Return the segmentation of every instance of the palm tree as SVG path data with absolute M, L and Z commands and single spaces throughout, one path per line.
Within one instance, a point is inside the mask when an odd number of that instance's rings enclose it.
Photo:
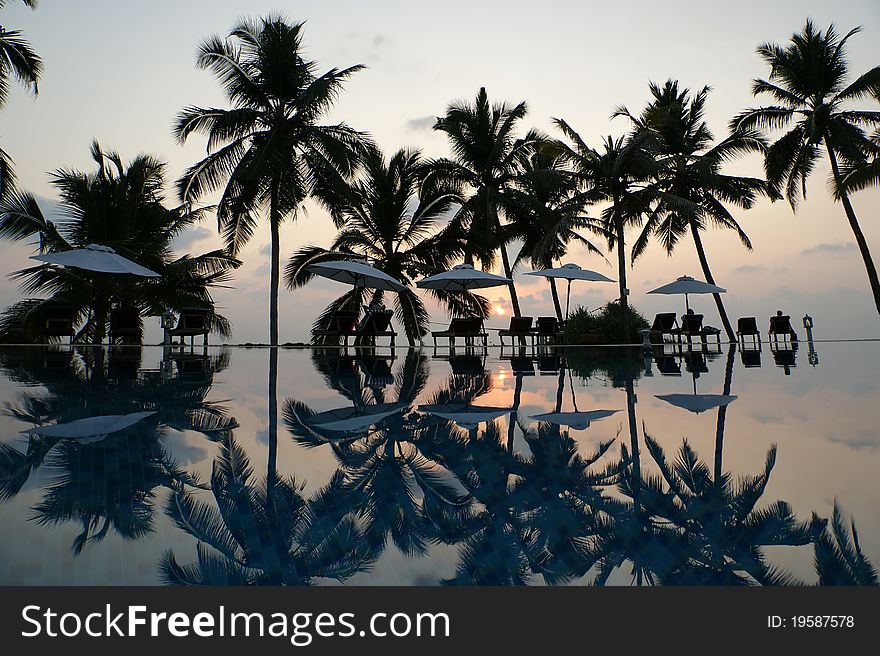
M 557 140 L 551 145 L 574 169 L 576 178 L 585 191 L 585 199 L 592 203 L 602 202 L 610 204 L 602 211 L 600 227 L 608 240 L 609 250 L 616 248 L 618 269 L 619 301 L 621 307 L 628 307 L 626 254 L 625 249 L 625 234 L 627 227 L 641 225 L 644 215 L 649 211 L 651 198 L 651 180 L 656 167 L 654 158 L 646 147 L 647 135 L 639 134 L 628 139 L 605 136 L 601 152 L 589 147 L 583 138 L 562 119 L 555 119 L 556 124 L 568 141 Z
M 313 246 L 302 248 L 293 255 L 285 270 L 285 282 L 290 289 L 305 286 L 313 277 L 307 266 L 319 261 L 357 258 L 369 260 L 371 264 L 407 285 L 408 289 L 395 295 L 394 300 L 397 317 L 402 323 L 411 347 L 429 331 L 429 314 L 420 297 L 410 289 L 416 279 L 429 275 L 439 267 L 449 267 L 462 252 L 461 240 L 444 234 L 435 234 L 436 221 L 449 207 L 451 196 L 443 193 L 425 193 L 418 207 L 414 207 L 419 191 L 419 182 L 424 175 L 425 163 L 418 150 L 400 149 L 388 161 L 377 147 L 370 146 L 364 156 L 360 175 L 350 183 L 339 178 L 318 183 L 313 194 L 329 211 L 340 230 L 329 249 Z M 341 309 L 360 309 L 363 289 L 354 289 L 331 303 L 314 324 L 315 330 L 325 328 L 335 312 Z M 454 314 L 461 314 L 463 303 L 475 304 L 474 297 L 433 290 L 436 298 L 446 304 Z M 373 294 L 373 301 L 381 301 L 384 293 L 380 289 Z
M 845 48 L 847 41 L 861 29 L 853 29 L 841 38 L 832 24 L 822 33 L 809 19 L 800 33 L 794 34 L 785 46 L 767 42 L 758 48 L 757 53 L 771 68 L 768 80 L 757 79 L 752 82 L 753 95 L 768 94 L 778 104 L 746 110 L 731 120 L 731 128 L 737 131 L 760 130 L 782 130 L 786 131 L 766 151 L 764 165 L 771 192 L 785 194 L 794 211 L 801 197 L 806 195 L 806 183 L 815 166 L 824 145 L 832 171 L 831 181 L 836 198 L 841 201 L 864 263 L 878 312 L 880 312 L 880 279 L 850 200 L 848 192 L 874 183 L 844 185 L 844 167 L 863 165 L 867 154 L 876 153 L 876 144 L 872 144 L 864 128 L 880 127 L 880 111 L 853 109 L 849 104 L 869 97 L 880 98 L 880 66 L 876 66 L 848 83 L 849 66 Z
M 670 576 L 672 582 L 693 585 L 712 581 L 728 584 L 749 584 L 742 571 L 762 585 L 791 585 L 794 579 L 766 562 L 762 548 L 768 546 L 799 546 L 808 544 L 811 538 L 807 524 L 797 521 L 790 505 L 783 501 L 777 501 L 762 509 L 755 508 L 764 493 L 776 460 L 776 445 L 772 446 L 767 454 L 764 470 L 756 476 L 739 476 L 737 481 L 729 472 L 716 476 L 684 439 L 676 461 L 670 464 L 659 442 L 645 435 L 647 447 L 668 489 L 659 488 L 656 479 L 653 485 L 660 492 L 673 495 L 675 503 L 666 507 L 665 518 L 683 530 L 688 538 L 690 563 Z
M 317 578 L 346 579 L 370 566 L 379 555 L 366 540 L 363 526 L 356 514 L 350 513 L 344 503 L 337 503 L 339 481 L 335 476 L 330 484 L 308 499 L 303 497 L 301 485 L 289 478 L 264 479 L 261 483 L 254 481 L 253 471 L 246 453 L 230 436 L 223 440 L 213 468 L 211 486 L 216 509 L 182 488 L 168 500 L 166 512 L 179 528 L 197 539 L 197 564 L 181 565 L 172 551 L 167 551 L 159 569 L 168 585 L 312 585 Z
M 538 132 L 530 131 L 523 137 L 515 137 L 516 125 L 527 113 L 526 102 L 521 102 L 513 106 L 506 103 L 490 104 L 485 87 L 481 88 L 473 104 L 458 100 L 448 106 L 446 115 L 437 119 L 433 129 L 446 133 L 454 158 L 435 160 L 423 185 L 425 190 L 442 189 L 455 191 L 458 208 L 448 228 L 452 233 L 466 236 L 465 258 L 471 264 L 476 257 L 485 266 L 492 266 L 496 249 L 500 251 L 505 276 L 511 277 L 512 269 L 506 247 L 513 236 L 502 223 L 506 197 L 519 179 L 526 160 L 541 141 Z M 514 314 L 521 315 L 515 286 L 511 283 L 509 287 Z
M 410 556 L 425 555 L 429 544 L 437 533 L 436 524 L 444 525 L 471 510 L 472 500 L 455 486 L 451 474 L 435 460 L 430 450 L 423 450 L 423 443 L 429 444 L 430 422 L 413 408 L 413 404 L 428 380 L 427 359 L 415 351 L 410 351 L 398 373 L 391 398 L 400 406 L 399 411 L 364 429 L 352 432 L 324 431 L 310 419 L 316 413 L 305 404 L 289 399 L 284 406 L 284 419 L 295 440 L 306 447 L 330 447 L 341 466 L 337 474 L 341 482 L 340 489 L 350 507 L 364 517 L 367 537 L 377 549 L 384 549 L 389 537 L 402 552 Z M 335 387 L 351 398 L 356 407 L 366 412 L 372 406 L 388 404 L 387 396 L 383 387 L 366 388 L 358 381 L 355 395 L 349 393 L 354 390 L 344 383 Z M 315 355 L 316 364 L 323 365 L 327 356 Z
M 848 531 L 842 514 L 835 499 L 830 530 L 828 526 L 828 520 L 821 518 L 814 512 L 810 525 L 810 530 L 814 547 L 815 565 L 819 578 L 819 585 L 870 586 L 880 585 L 877 570 L 861 549 L 855 522 L 851 519 Z
M 841 171 L 844 176 L 844 187 L 847 192 L 852 192 L 880 185 L 880 128 L 871 135 L 868 149 L 872 156 L 870 160 L 841 167 Z
M 739 130 L 712 146 L 713 136 L 703 118 L 709 87 L 705 87 L 692 96 L 687 88 L 679 91 L 678 81 L 668 80 L 663 87 L 653 83 L 649 86 L 652 100 L 637 118 L 623 106 L 614 113 L 628 117 L 634 126 L 636 135 L 647 135 L 648 146 L 656 158 L 655 191 L 656 199 L 642 231 L 633 248 L 633 260 L 643 253 L 652 235 L 657 237 L 669 255 L 681 238 L 690 231 L 706 282 L 714 283 L 700 233 L 710 226 L 733 230 L 747 249 L 752 250 L 751 242 L 725 204 L 732 204 L 744 209 L 751 208 L 760 194 L 767 190 L 764 181 L 755 178 L 727 175 L 721 172 L 723 163 L 749 152 L 763 152 L 764 142 L 756 130 Z M 736 338 L 719 293 L 715 293 L 714 298 L 725 330 L 731 342 Z
M 187 106 L 178 116 L 173 130 L 181 145 L 195 132 L 207 135 L 207 156 L 187 170 L 177 184 L 181 201 L 189 204 L 222 187 L 223 191 L 217 209 L 218 226 L 229 252 L 236 256 L 254 234 L 258 213 L 268 212 L 271 249 L 270 294 L 270 345 L 278 345 L 278 293 L 280 277 L 280 226 L 287 217 L 296 218 L 300 206 L 312 192 L 318 180 L 339 175 L 350 176 L 366 137 L 343 123 L 328 125 L 318 123 L 332 106 L 346 79 L 361 69 L 360 65 L 316 75 L 316 63 L 304 58 L 302 44 L 303 23 L 288 24 L 280 15 L 254 20 L 242 20 L 225 39 L 215 35 L 199 45 L 197 67 L 211 70 L 220 82 L 232 108 L 227 109 Z
M 0 109 L 6 104 L 9 94 L 9 81 L 11 77 L 16 78 L 37 96 L 38 90 L 38 83 L 43 71 L 42 61 L 19 30 L 7 30 L 0 26 Z M 0 199 L 15 187 L 15 177 L 12 160 L 6 152 L 0 149 Z M 22 0 L 27 7 L 36 8 L 38 0 Z M 0 10 L 6 5 L 9 0 L 0 0 Z
M 196 256 L 173 257 L 173 239 L 201 218 L 202 212 L 182 208 L 168 209 L 163 204 L 162 190 L 166 165 L 152 156 L 140 155 L 126 164 L 116 152 L 104 150 L 94 141 L 90 152 L 98 168 L 93 174 L 61 168 L 52 174 L 51 182 L 60 193 L 63 215 L 54 222 L 45 217 L 35 197 L 30 193 L 15 191 L 0 201 L 0 237 L 20 241 L 37 236 L 40 254 L 60 252 L 93 244 L 109 246 L 122 255 L 139 262 L 161 274 L 161 278 L 153 281 L 86 271 L 82 269 L 42 264 L 11 273 L 11 277 L 19 282 L 24 293 L 48 295 L 49 299 L 31 299 L 15 304 L 6 311 L 2 324 L 6 326 L 23 326 L 25 334 L 49 304 L 62 303 L 71 307 L 80 326 L 76 339 L 101 343 L 105 337 L 108 314 L 113 302 L 138 309 L 143 314 L 155 316 L 168 309 L 177 310 L 189 306 L 213 307 L 209 289 L 228 280 L 230 271 L 241 263 L 221 249 Z M 229 334 L 229 322 L 215 313 L 212 318 L 214 329 L 222 334 Z
M 523 164 L 523 171 L 516 186 L 512 187 L 501 201 L 505 204 L 505 214 L 511 218 L 511 226 L 514 238 L 522 241 L 522 246 L 514 261 L 514 270 L 524 261 L 528 260 L 533 269 L 551 268 L 567 254 L 570 243 L 574 242 L 586 248 L 588 252 L 601 254 L 600 250 L 577 230 L 585 229 L 598 234 L 604 234 L 604 228 L 584 213 L 586 197 L 577 193 L 577 183 L 564 167 L 565 161 L 563 157 L 543 147 L 532 152 Z M 562 322 L 563 316 L 555 278 L 549 278 L 551 292 L 557 317 Z

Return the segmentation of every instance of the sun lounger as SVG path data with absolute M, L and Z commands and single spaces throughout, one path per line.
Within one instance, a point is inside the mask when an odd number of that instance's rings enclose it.
M 745 339 L 747 337 L 751 337 L 751 342 L 760 345 L 761 343 L 761 337 L 755 317 L 742 317 L 738 319 L 737 330 L 737 335 L 740 342 L 744 347 Z
M 562 328 L 556 317 L 538 317 L 536 321 L 536 326 L 533 332 L 535 339 L 539 342 L 545 343 L 551 340 L 562 339 L 564 335 Z
M 511 345 L 513 345 L 515 338 L 531 338 L 534 343 L 535 335 L 532 328 L 533 321 L 533 317 L 511 317 L 508 329 L 499 329 L 498 332 L 501 345 L 504 346 L 504 337 L 511 337 Z
M 681 369 L 680 364 L 677 358 L 668 354 L 660 354 L 654 357 L 655 363 L 661 375 L 672 376 L 681 376 Z
M 138 343 L 142 333 L 142 328 L 139 311 L 133 308 L 116 308 L 111 310 L 109 316 L 110 320 L 109 339 L 111 343 L 133 344 Z
M 40 331 L 42 337 L 48 339 L 54 337 L 69 337 L 72 344 L 75 333 L 73 325 L 73 312 L 71 308 L 65 307 L 56 306 L 47 308 L 44 312 L 45 319 Z
M 760 342 L 758 348 L 747 349 L 743 348 L 741 351 L 741 360 L 744 367 L 749 368 L 754 368 L 761 367 L 761 355 Z
M 194 342 L 194 337 L 201 334 L 204 338 L 204 346 L 208 346 L 208 335 L 210 331 L 208 323 L 209 310 L 205 308 L 182 308 L 180 314 L 177 326 L 169 331 L 169 334 L 172 338 L 178 336 L 184 338 L 187 336 L 191 336 L 191 346 Z
M 769 336 L 773 341 L 777 341 L 781 335 L 783 342 L 790 339 L 793 343 L 797 341 L 797 336 L 791 325 L 790 319 L 790 315 L 783 315 L 779 311 L 777 315 L 770 317 Z
M 350 311 L 338 311 L 330 318 L 327 328 L 313 330 L 313 337 L 329 337 L 336 338 L 337 342 L 341 339 L 344 340 L 344 345 L 348 346 L 348 337 L 356 334 L 357 326 L 357 313 Z
M 707 343 L 707 336 L 715 336 L 717 343 L 720 343 L 720 329 L 710 326 L 703 326 L 703 314 L 684 314 L 681 319 L 680 337 L 687 339 L 689 345 L 692 337 L 699 337 L 702 343 Z
M 665 335 L 670 335 L 675 341 L 680 335 L 680 330 L 675 313 L 658 313 L 655 318 L 650 330 L 651 343 L 663 343 Z
M 354 334 L 355 340 L 355 345 L 375 345 L 377 337 L 390 337 L 390 348 L 395 347 L 396 333 L 391 326 L 391 320 L 393 316 L 393 310 L 385 310 L 383 311 L 368 311 L 365 315 L 356 329 Z
M 488 336 L 483 326 L 483 319 L 478 317 L 472 318 L 453 318 L 450 322 L 449 327 L 443 331 L 434 331 L 431 333 L 435 348 L 437 344 L 437 338 L 447 338 L 450 347 L 455 346 L 455 340 L 460 337 L 464 339 L 466 345 L 473 345 L 475 340 L 482 340 L 483 347 L 487 347 L 487 340 Z

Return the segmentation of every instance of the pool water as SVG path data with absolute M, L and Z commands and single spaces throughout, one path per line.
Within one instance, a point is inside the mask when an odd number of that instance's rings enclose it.
M 158 347 L 3 347 L 0 356 L 0 585 L 165 585 L 169 584 L 348 585 L 845 584 L 876 582 L 870 565 L 880 563 L 880 460 L 878 342 L 820 342 L 776 349 L 764 343 L 758 352 L 726 345 L 682 353 L 666 345 L 648 353 L 633 347 L 457 352 L 403 349 L 362 352 L 228 348 L 174 352 Z

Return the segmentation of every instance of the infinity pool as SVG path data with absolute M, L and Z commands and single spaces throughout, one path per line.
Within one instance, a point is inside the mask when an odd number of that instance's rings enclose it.
M 636 584 L 718 585 L 847 583 L 869 581 L 864 560 L 880 564 L 880 433 L 878 425 L 880 342 L 821 343 L 776 352 L 765 343 L 759 353 L 722 345 L 717 352 L 676 353 L 667 348 L 588 348 L 533 354 L 489 349 L 488 353 L 377 350 L 376 354 L 233 348 L 179 353 L 160 348 L 9 347 L 0 350 L 0 585 L 333 584 L 391 585 Z M 835 502 L 841 511 L 836 533 L 832 530 Z

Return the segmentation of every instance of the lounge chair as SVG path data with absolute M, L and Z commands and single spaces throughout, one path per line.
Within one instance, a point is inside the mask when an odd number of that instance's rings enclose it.
M 535 334 L 532 329 L 533 317 L 511 317 L 508 329 L 498 329 L 499 338 L 502 346 L 505 346 L 504 337 L 511 337 L 511 345 L 513 345 L 515 338 L 526 338 L 531 337 L 534 344 Z
M 201 335 L 204 339 L 204 346 L 208 346 L 208 335 L 210 331 L 208 318 L 211 310 L 204 308 L 181 308 L 180 314 L 177 326 L 168 332 L 171 337 L 179 337 L 184 338 L 188 335 L 191 339 L 191 345 L 194 345 L 194 336 Z
M 761 342 L 761 337 L 755 317 L 742 317 L 738 319 L 737 329 L 736 333 L 740 342 L 743 347 L 745 346 L 745 337 L 751 337 L 751 342 L 760 346 Z
M 535 363 L 533 358 L 520 355 L 508 358 L 510 362 L 511 371 L 514 376 L 535 376 Z
M 668 354 L 658 354 L 655 358 L 655 363 L 661 375 L 672 376 L 681 376 L 681 369 L 680 364 L 677 358 Z
M 73 312 L 72 308 L 57 306 L 47 308 L 44 312 L 44 321 L 40 331 L 40 335 L 47 340 L 54 337 L 68 337 L 71 344 L 75 335 L 75 331 L 73 325 Z
M 771 351 L 776 365 L 783 368 L 785 375 L 791 375 L 791 368 L 796 367 L 796 356 L 798 345 L 796 341 L 784 344 L 784 348 L 780 348 L 779 345 L 771 345 Z
M 390 337 L 390 347 L 394 349 L 396 337 L 396 333 L 391 326 L 391 322 L 393 315 L 393 310 L 385 310 L 383 311 L 368 311 L 363 318 L 357 327 L 354 334 L 354 341 L 356 346 L 371 345 L 375 345 L 377 337 Z
M 686 338 L 690 346 L 692 337 L 699 337 L 703 344 L 707 344 L 707 337 L 711 336 L 715 336 L 717 344 L 720 344 L 720 329 L 710 326 L 703 326 L 703 314 L 684 314 L 681 319 L 681 328 L 679 333 L 682 338 Z
M 542 355 L 538 357 L 538 368 L 540 375 L 557 375 L 563 368 L 562 358 L 557 355 Z
M 699 378 L 701 374 L 709 372 L 707 361 L 703 353 L 698 351 L 699 352 L 691 352 L 684 354 L 684 358 L 686 369 L 689 372 L 693 374 L 694 378 Z
M 536 321 L 536 326 L 533 332 L 535 339 L 540 343 L 546 343 L 550 340 L 561 339 L 564 335 L 560 324 L 556 317 L 538 317 Z
M 650 334 L 651 342 L 656 344 L 664 342 L 664 337 L 669 334 L 675 341 L 680 335 L 680 330 L 675 313 L 658 313 L 655 317 L 654 321 L 650 329 Z
M 359 356 L 357 359 L 360 366 L 364 373 L 364 382 L 367 387 L 374 388 L 383 387 L 395 383 L 395 377 L 391 369 L 391 364 L 394 358 L 377 357 L 373 351 Z
M 798 338 L 791 325 L 790 319 L 790 315 L 782 315 L 780 310 L 776 315 L 770 317 L 769 336 L 774 342 L 778 340 L 781 335 L 784 342 L 789 339 L 793 342 L 797 342 Z
M 114 380 L 137 380 L 142 358 L 142 348 L 138 345 L 116 345 L 109 348 L 108 371 L 108 377 Z
M 357 326 L 357 313 L 350 311 L 338 311 L 331 317 L 327 328 L 313 331 L 313 336 L 318 337 L 335 337 L 337 340 L 342 339 L 345 346 L 348 346 L 348 337 L 356 334 Z
M 745 368 L 754 368 L 761 367 L 761 357 L 762 353 L 759 342 L 759 348 L 747 349 L 743 348 L 741 351 L 741 359 L 742 363 Z
M 142 333 L 142 328 L 139 310 L 132 308 L 116 308 L 111 310 L 109 315 L 110 321 L 109 339 L 110 343 L 134 344 L 138 342 Z
M 474 341 L 478 339 L 483 341 L 483 347 L 487 347 L 487 340 L 488 336 L 483 326 L 483 319 L 478 317 L 473 318 L 453 318 L 450 322 L 449 327 L 443 331 L 434 331 L 431 333 L 435 349 L 437 344 L 437 338 L 447 338 L 449 346 L 453 348 L 456 339 L 460 337 L 464 339 L 466 345 L 473 345 Z

